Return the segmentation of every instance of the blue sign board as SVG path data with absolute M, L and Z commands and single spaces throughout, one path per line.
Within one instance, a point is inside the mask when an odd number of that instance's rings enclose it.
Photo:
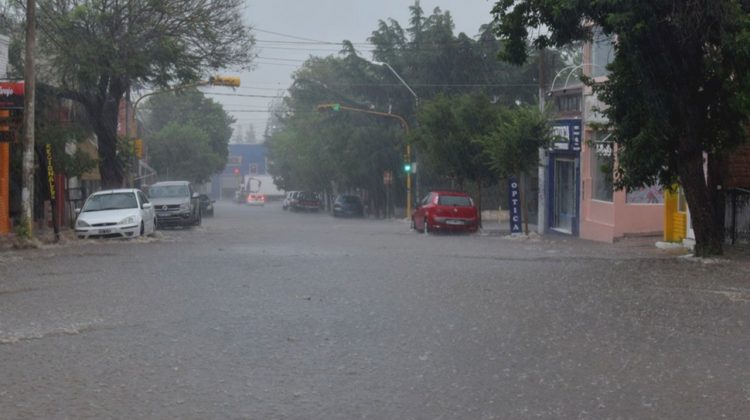
M 581 120 L 577 119 L 568 119 L 564 120 L 557 120 L 552 123 L 552 133 L 554 138 L 553 149 L 558 150 L 580 151 L 582 142 L 582 129 Z
M 520 194 L 518 181 L 512 176 L 509 180 L 509 204 L 510 228 L 511 234 L 518 234 L 522 233 L 521 223 L 522 224 Z

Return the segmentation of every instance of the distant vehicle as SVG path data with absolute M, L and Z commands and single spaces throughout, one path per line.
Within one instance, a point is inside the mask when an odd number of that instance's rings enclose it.
M 96 192 L 88 197 L 81 209 L 75 209 L 78 214 L 75 225 L 75 233 L 80 238 L 127 238 L 153 234 L 156 229 L 156 218 L 152 204 L 141 190 L 135 189 L 116 189 Z
M 202 214 L 199 199 L 199 194 L 195 192 L 191 183 L 187 181 L 167 181 L 163 182 L 158 182 L 150 186 L 148 190 L 148 195 L 155 209 L 157 218 L 157 223 L 159 227 L 172 226 L 199 226 L 202 221 Z
M 299 191 L 294 201 L 291 203 L 289 208 L 294 211 L 312 211 L 316 212 L 320 210 L 321 205 L 321 201 L 317 193 L 312 192 L 308 191 Z
M 285 196 L 282 202 L 282 210 L 288 210 L 292 203 L 296 201 L 296 198 L 299 192 L 300 191 L 290 191 L 286 192 Z
M 333 206 L 333 217 L 353 216 L 364 217 L 364 207 L 361 198 L 355 195 L 339 195 L 335 200 Z
M 210 199 L 207 194 L 200 194 L 198 198 L 200 203 L 201 213 L 206 216 L 214 216 L 214 206 L 215 200 Z
M 463 192 L 443 191 L 433 191 L 428 193 L 415 210 L 411 218 L 411 225 L 414 230 L 426 233 L 431 232 L 451 232 L 455 231 L 476 232 L 478 228 L 478 211 L 469 195 Z
M 266 199 L 265 195 L 258 193 L 250 193 L 247 197 L 246 202 L 248 205 L 253 206 L 264 206 L 266 201 Z
M 259 179 L 251 176 L 246 176 L 243 180 L 241 184 L 235 192 L 235 202 L 242 204 L 248 203 L 248 199 L 250 194 L 258 194 L 260 190 L 263 182 Z

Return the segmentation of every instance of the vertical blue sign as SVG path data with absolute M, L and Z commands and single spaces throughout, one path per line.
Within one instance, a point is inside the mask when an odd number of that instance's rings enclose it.
M 522 233 L 521 223 L 522 223 L 519 185 L 515 177 L 509 177 L 509 204 L 510 228 L 511 234 L 518 234 Z

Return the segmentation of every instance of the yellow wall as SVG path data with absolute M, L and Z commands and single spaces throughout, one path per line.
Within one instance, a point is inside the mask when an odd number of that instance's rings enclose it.
M 664 240 L 668 242 L 681 242 L 686 236 L 687 217 L 686 213 L 679 210 L 679 190 L 675 188 L 675 192 L 671 192 L 667 190 L 664 191 L 664 205 L 665 213 Z

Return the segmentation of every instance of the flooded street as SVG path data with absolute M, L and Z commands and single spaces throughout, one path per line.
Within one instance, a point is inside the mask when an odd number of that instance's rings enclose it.
M 545 236 L 537 240 L 510 240 L 499 235 L 424 235 L 410 232 L 408 222 L 333 218 L 327 214 L 282 212 L 279 202 L 257 208 L 217 202 L 216 216 L 191 229 L 160 230 L 154 238 L 129 241 L 76 241 L 36 250 L 0 252 L 0 401 L 3 418 L 355 419 L 660 418 L 668 419 L 745 418 L 750 411 L 750 271 L 745 261 L 701 262 L 675 256 L 673 252 L 658 250 L 641 238 L 608 245 L 562 236 Z

